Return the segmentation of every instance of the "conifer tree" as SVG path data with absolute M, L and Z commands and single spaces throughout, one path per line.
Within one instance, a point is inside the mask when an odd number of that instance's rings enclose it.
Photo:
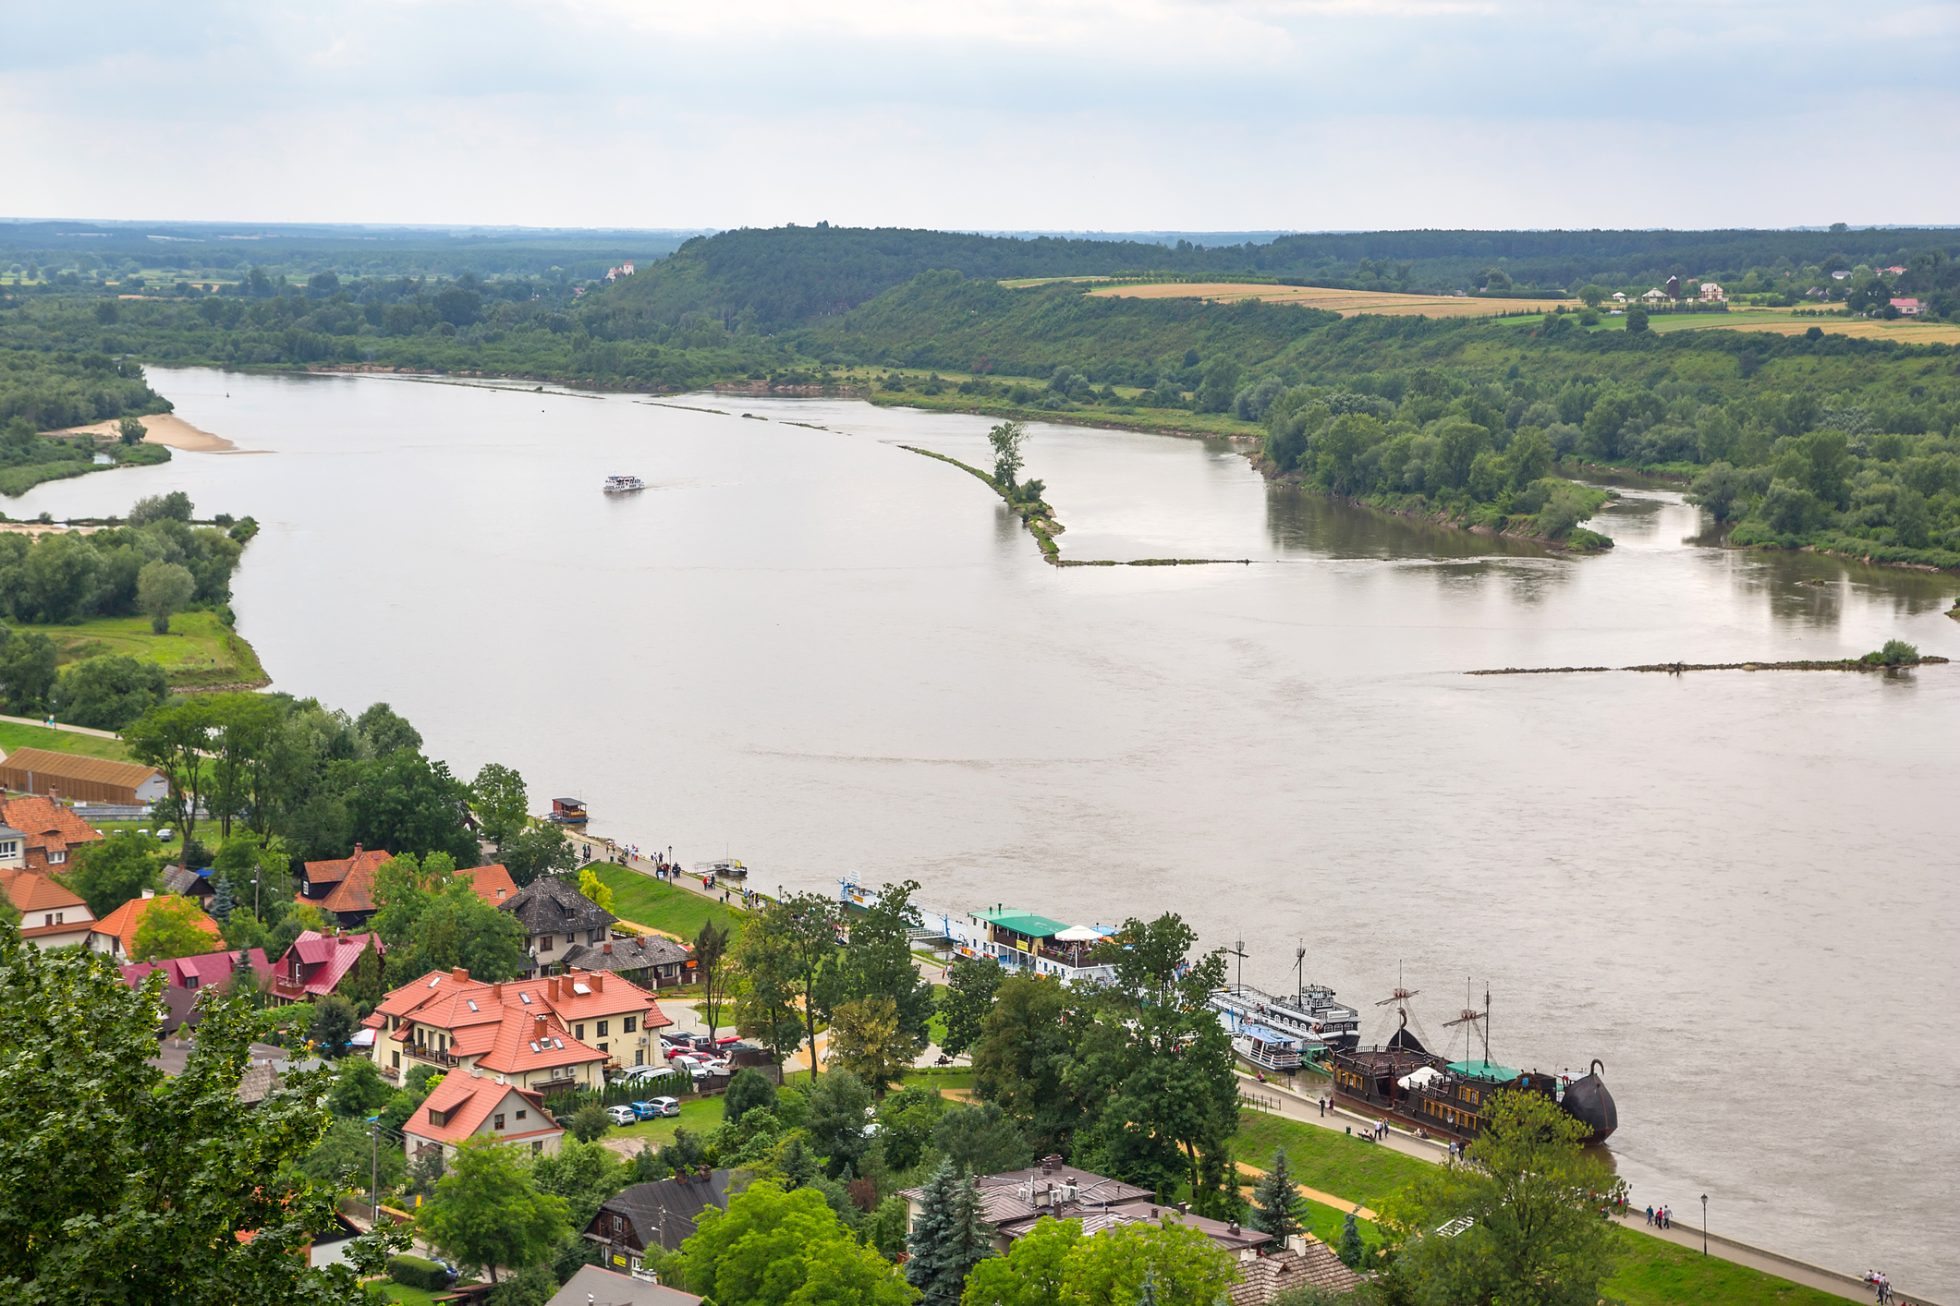
M 1337 1250 L 1337 1257 L 1350 1268 L 1358 1268 L 1364 1257 L 1364 1248 L 1356 1216 L 1351 1210 L 1346 1216 Z
M 221 924 L 227 921 L 236 906 L 236 897 L 230 880 L 222 877 L 214 877 L 218 879 L 210 909 L 211 916 Z
M 905 1267 L 906 1280 L 920 1291 L 922 1306 L 958 1306 L 968 1274 L 974 1265 L 991 1255 L 990 1229 L 982 1217 L 979 1195 L 973 1180 L 946 1160 L 935 1170 L 921 1194 L 920 1213 L 909 1240 L 910 1258 Z
M 1299 1196 L 1284 1149 L 1275 1152 L 1271 1169 L 1256 1183 L 1252 1197 L 1251 1227 L 1268 1234 L 1281 1243 L 1290 1236 L 1303 1230 L 1306 1216 L 1304 1199 Z

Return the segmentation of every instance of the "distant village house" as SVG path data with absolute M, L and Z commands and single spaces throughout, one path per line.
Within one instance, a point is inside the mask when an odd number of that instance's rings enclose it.
M 446 1163 L 460 1144 L 474 1137 L 522 1146 L 532 1155 L 556 1154 L 564 1131 L 544 1106 L 540 1095 L 471 1072 L 447 1074 L 402 1128 L 407 1159 L 412 1163 L 429 1152 L 440 1151 Z
M 21 832 L 0 828 L 0 890 L 20 914 L 20 932 L 23 939 L 42 949 L 87 945 L 96 921 L 85 901 L 49 875 L 5 866 L 3 856 L 10 843 L 16 843 Z
M 45 873 L 66 870 L 72 852 L 85 845 L 103 839 L 102 834 L 69 808 L 42 796 L 0 799 L 0 869 L 19 869 Z

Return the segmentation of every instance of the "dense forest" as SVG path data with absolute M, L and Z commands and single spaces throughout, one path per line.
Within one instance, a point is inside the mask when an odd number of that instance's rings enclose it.
M 1489 320 L 1336 315 L 1287 305 L 1096 297 L 1069 281 L 1008 288 L 1001 279 L 1140 273 L 1289 276 L 1334 262 L 1411 288 L 1508 266 L 1512 288 L 1540 279 L 1634 286 L 1678 269 L 1765 286 L 1823 276 L 1836 296 L 1917 290 L 1937 309 L 1956 291 L 1960 234 L 1953 231 L 1384 233 L 1282 238 L 1263 245 L 1213 246 L 817 227 L 729 232 L 689 241 L 668 259 L 609 285 L 549 277 L 359 277 L 325 269 L 300 279 L 258 268 L 218 289 L 120 298 L 108 288 L 34 285 L 0 296 L 0 357 L 23 351 L 241 365 L 367 365 L 533 377 L 611 388 L 678 390 L 729 380 L 858 385 L 884 369 L 875 397 L 997 412 L 1260 435 L 1267 469 L 1339 495 L 1484 526 L 1568 539 L 1598 497 L 1563 479 L 1600 466 L 1676 476 L 1741 543 L 1822 547 L 1889 561 L 1960 567 L 1960 352 L 1813 332 L 1798 337 L 1729 331 L 1648 331 L 1640 314 L 1609 318 L 1589 311 Z
M 165 410 L 170 406 L 146 385 L 139 365 L 100 353 L 67 353 L 0 349 L 0 494 L 18 494 L 40 481 L 76 475 L 95 469 L 99 452 L 113 464 L 135 464 L 168 460 L 168 449 L 115 440 L 99 442 L 87 437 L 42 438 L 38 432 Z

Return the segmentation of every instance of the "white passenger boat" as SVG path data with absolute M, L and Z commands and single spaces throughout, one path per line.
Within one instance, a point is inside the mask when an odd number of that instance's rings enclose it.
M 613 475 L 606 477 L 603 489 L 607 495 L 625 494 L 640 491 L 646 488 L 646 484 L 640 477 L 631 475 Z

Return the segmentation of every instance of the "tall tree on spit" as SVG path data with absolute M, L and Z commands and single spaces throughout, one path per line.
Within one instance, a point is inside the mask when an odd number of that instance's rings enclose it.
M 950 1161 L 942 1161 L 925 1185 L 920 1198 L 920 1211 L 908 1241 L 910 1256 L 905 1266 L 905 1280 L 919 1290 L 922 1306 L 958 1306 L 971 1268 L 992 1254 L 990 1228 L 983 1218 L 978 1190 L 971 1177 L 959 1171 Z
M 736 949 L 737 962 L 744 975 L 748 1009 L 743 1018 L 744 1027 L 769 1032 L 787 1017 L 799 1021 L 809 1045 L 810 1067 L 814 1078 L 820 1071 L 816 1043 L 817 1025 L 825 1013 L 822 999 L 826 971 L 837 948 L 837 905 L 825 895 L 805 892 L 772 903 L 746 925 Z

